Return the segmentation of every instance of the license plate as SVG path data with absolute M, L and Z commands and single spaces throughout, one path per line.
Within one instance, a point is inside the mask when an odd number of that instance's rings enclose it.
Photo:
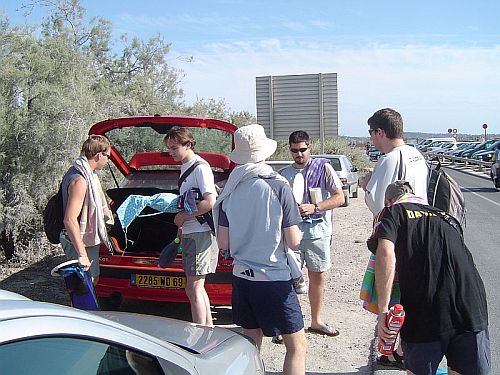
M 186 285 L 186 278 L 178 276 L 170 276 L 150 275 L 132 274 L 131 277 L 131 285 L 133 286 L 151 288 L 165 288 L 184 289 Z

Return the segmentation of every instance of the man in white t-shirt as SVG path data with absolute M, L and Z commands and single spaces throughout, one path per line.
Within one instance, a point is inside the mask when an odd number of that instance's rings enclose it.
M 198 155 L 194 153 L 195 140 L 191 132 L 187 128 L 176 127 L 169 131 L 164 140 L 170 155 L 177 161 L 182 163 L 180 172 L 182 176 L 196 161 L 201 161 L 181 183 L 179 191 L 181 195 L 192 189 L 198 189 L 201 195 L 201 200 L 197 201 L 197 211 L 192 214 L 182 210 L 175 216 L 174 223 L 182 230 L 181 243 L 183 251 L 183 265 L 186 276 L 186 293 L 189 299 L 191 306 L 192 319 L 196 323 L 208 326 L 213 326 L 209 299 L 205 289 L 205 279 L 207 274 L 214 273 L 217 265 L 218 249 L 215 238 L 207 222 L 200 223 L 196 217 L 211 211 L 217 197 L 213 173 L 208 163 Z
M 380 151 L 386 154 L 381 156 L 375 166 L 373 172 L 366 175 L 361 181 L 361 186 L 365 191 L 365 201 L 368 207 L 375 217 L 384 207 L 384 197 L 387 186 L 391 183 L 397 180 L 405 180 L 410 183 L 416 195 L 427 201 L 427 190 L 428 168 L 424 157 L 418 150 L 405 144 L 403 138 L 403 120 L 400 114 L 396 111 L 390 108 L 386 108 L 377 111 L 368 119 L 369 131 L 372 144 Z
M 385 203 L 385 193 L 387 186 L 397 180 L 407 180 L 411 185 L 415 195 L 423 199 L 425 204 L 427 203 L 427 190 L 428 168 L 424 157 L 416 148 L 406 145 L 403 139 L 403 120 L 401 114 L 390 108 L 385 108 L 377 111 L 367 120 L 369 127 L 369 132 L 372 143 L 376 149 L 384 153 L 378 160 L 372 173 L 368 173 L 360 182 L 360 186 L 365 190 L 365 202 L 375 218 L 383 210 Z M 404 368 L 402 360 L 402 349 L 399 345 L 397 351 L 388 356 L 383 355 L 377 358 L 377 363 L 394 367 Z

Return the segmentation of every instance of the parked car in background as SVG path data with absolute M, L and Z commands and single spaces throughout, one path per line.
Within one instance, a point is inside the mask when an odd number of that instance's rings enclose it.
M 471 142 L 466 142 L 465 146 L 457 148 L 456 150 L 452 151 L 448 154 L 452 155 L 450 156 L 454 156 L 461 157 L 463 153 L 464 152 L 472 149 L 481 143 L 477 141 L 469 141 Z
M 451 143 L 455 143 L 456 139 L 452 137 L 432 137 L 434 138 L 429 138 L 421 140 L 421 141 L 416 144 L 416 148 L 420 150 L 424 149 L 429 146 L 434 142 L 443 142 L 443 141 Z
M 89 312 L 61 305 L 33 301 L 17 294 L 0 290 L 0 373 L 5 374 L 145 374 L 151 375 L 170 374 L 265 374 L 264 367 L 256 346 L 251 340 L 231 330 L 220 327 L 207 327 L 169 318 L 121 312 Z
M 486 150 L 486 148 L 490 146 L 493 143 L 497 141 L 495 139 L 491 139 L 491 140 L 484 141 L 473 148 L 467 150 L 462 153 L 461 154 L 460 156 L 465 158 L 469 158 L 475 153 L 481 151 Z
M 352 163 L 348 157 L 344 155 L 337 155 L 325 154 L 323 155 L 311 155 L 311 157 L 319 157 L 329 159 L 332 166 L 341 181 L 345 199 L 344 207 L 349 205 L 350 198 L 358 198 L 358 182 L 359 178 L 358 174 L 358 170 Z M 276 172 L 283 168 L 292 164 L 293 164 L 293 161 L 266 161 Z
M 350 198 L 358 198 L 358 182 L 359 178 L 358 174 L 358 170 L 352 163 L 348 157 L 344 155 L 332 155 L 326 154 L 324 155 L 313 155 L 310 157 L 319 157 L 328 159 L 333 168 L 336 172 L 342 184 L 342 188 L 344 193 L 345 200 L 344 207 L 347 207 L 349 204 Z
M 130 195 L 139 196 L 143 199 L 161 193 L 178 194 L 177 182 L 179 178 L 180 163 L 175 161 L 166 150 L 163 140 L 168 130 L 175 126 L 187 127 L 192 132 L 197 142 L 195 151 L 207 161 L 212 167 L 216 184 L 223 184 L 234 165 L 227 156 L 232 148 L 235 125 L 220 120 L 203 118 L 172 116 L 147 116 L 114 119 L 97 123 L 90 129 L 89 134 L 98 134 L 106 136 L 111 143 L 110 159 L 122 176 L 116 187 L 107 189 L 106 193 L 112 200 L 110 206 L 114 214 Z M 185 292 L 186 278 L 182 266 L 182 253 L 178 254 L 173 264 L 166 268 L 159 268 L 158 264 L 160 251 L 176 238 L 178 229 L 173 220 L 175 213 L 160 212 L 150 207 L 145 207 L 127 227 L 117 219 L 108 232 L 111 241 L 110 248 L 103 245 L 100 250 L 100 275 L 96 290 L 100 305 L 106 308 L 115 309 L 120 306 L 122 299 L 145 300 L 189 303 Z M 207 275 L 205 287 L 212 304 L 219 305 L 231 305 L 232 260 L 219 257 L 216 273 Z
M 490 169 L 490 176 L 493 182 L 496 189 L 500 191 L 500 161 L 497 154 L 496 160 L 493 164 Z
M 500 148 L 500 140 L 496 140 L 498 141 L 492 143 L 483 150 L 475 153 L 471 155 L 471 158 L 478 160 L 487 161 L 491 161 L 495 155 L 497 150 Z
M 384 155 L 384 153 L 378 150 L 373 146 L 371 146 L 371 147 L 368 151 L 368 155 L 370 160 L 373 161 L 377 161 L 380 157 L 380 156 Z

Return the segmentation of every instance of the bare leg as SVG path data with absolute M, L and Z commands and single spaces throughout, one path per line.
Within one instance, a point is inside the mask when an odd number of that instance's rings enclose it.
M 305 375 L 305 365 L 307 345 L 304 329 L 301 330 L 292 334 L 282 334 L 283 338 L 286 349 L 286 353 L 283 366 L 283 375 Z
M 263 333 L 261 329 L 260 328 L 256 329 L 244 329 L 243 327 L 243 334 L 253 339 L 257 346 L 259 351 L 260 351 L 262 343 L 263 335 Z
M 323 303 L 324 295 L 324 272 L 318 272 L 308 271 L 309 283 L 309 298 L 311 309 L 311 328 L 322 328 L 325 324 L 321 318 L 321 312 Z
M 208 296 L 204 287 L 205 279 L 205 275 L 199 276 L 187 276 L 186 289 L 186 293 L 190 302 L 192 317 L 194 323 L 196 323 L 208 326 L 213 326 L 210 304 Z

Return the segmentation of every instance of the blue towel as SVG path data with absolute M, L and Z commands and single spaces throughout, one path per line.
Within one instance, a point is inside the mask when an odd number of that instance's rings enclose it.
M 126 229 L 137 216 L 149 216 L 161 213 L 176 213 L 184 209 L 187 213 L 192 213 L 197 211 L 194 192 L 189 191 L 184 194 L 183 205 L 182 209 L 178 207 L 179 201 L 179 196 L 172 193 L 161 193 L 150 196 L 134 195 L 130 195 L 119 207 L 116 212 L 119 219 L 122 225 L 122 228 Z M 139 215 L 145 207 L 150 207 L 158 211 L 158 213 L 147 215 Z

